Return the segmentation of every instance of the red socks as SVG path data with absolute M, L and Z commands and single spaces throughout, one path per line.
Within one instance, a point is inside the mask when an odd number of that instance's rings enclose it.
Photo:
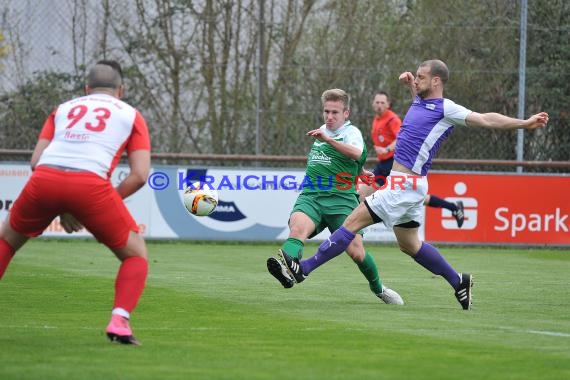
M 113 308 L 122 308 L 130 313 L 135 308 L 144 289 L 148 272 L 148 263 L 146 259 L 142 257 L 130 257 L 122 261 L 122 262 L 115 281 L 115 298 Z
M 15 253 L 15 251 L 4 239 L 0 239 L 0 279 L 2 278 L 4 273 Z

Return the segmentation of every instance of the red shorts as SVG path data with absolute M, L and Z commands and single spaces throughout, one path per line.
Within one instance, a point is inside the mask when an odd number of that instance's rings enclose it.
M 71 213 L 99 241 L 110 248 L 123 248 L 126 244 L 130 231 L 138 232 L 138 227 L 125 205 L 123 200 L 110 182 L 91 172 L 60 170 L 44 166 L 38 166 L 35 170 L 19 196 L 11 207 L 10 214 L 10 226 L 17 232 L 29 237 L 34 237 L 42 234 L 55 217 L 63 213 Z

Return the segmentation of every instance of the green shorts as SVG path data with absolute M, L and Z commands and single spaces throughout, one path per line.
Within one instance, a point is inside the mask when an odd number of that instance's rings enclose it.
M 297 212 L 301 212 L 308 216 L 314 223 L 316 227 L 315 231 L 308 237 L 311 238 L 317 235 L 327 227 L 331 233 L 342 226 L 347 216 L 359 205 L 358 194 L 345 193 L 329 193 L 325 194 L 317 193 L 301 193 L 298 197 L 291 213 Z M 362 230 L 358 232 L 362 235 Z

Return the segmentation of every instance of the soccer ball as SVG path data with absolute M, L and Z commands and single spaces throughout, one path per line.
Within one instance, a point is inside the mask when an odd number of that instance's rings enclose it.
M 201 182 L 194 182 L 183 192 L 183 202 L 186 209 L 190 214 L 198 216 L 206 216 L 212 213 L 216 209 L 218 202 L 218 194 L 216 190 L 208 184 Z

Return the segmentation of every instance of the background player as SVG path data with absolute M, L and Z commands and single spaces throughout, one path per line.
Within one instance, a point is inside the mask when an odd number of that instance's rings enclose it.
M 14 204 L 0 231 L 0 279 L 4 273 L 16 251 L 22 247 L 29 238 L 40 235 L 57 215 L 61 215 L 61 224 L 67 232 L 77 231 L 84 225 L 96 239 L 110 248 L 121 262 L 116 279 L 114 304 L 106 331 L 111 340 L 126 344 L 139 344 L 138 340 L 134 337 L 128 321 L 144 289 L 148 271 L 147 252 L 144 240 L 138 232 L 138 227 L 122 200 L 138 190 L 146 183 L 150 168 L 150 140 L 146 122 L 137 110 L 120 100 L 124 92 L 121 67 L 116 61 L 98 61 L 89 72 L 85 89 L 86 96 L 73 99 L 58 106 L 48 117 L 41 132 L 31 160 L 32 175 Z M 124 150 L 128 153 L 130 173 L 115 189 L 108 180 Z

